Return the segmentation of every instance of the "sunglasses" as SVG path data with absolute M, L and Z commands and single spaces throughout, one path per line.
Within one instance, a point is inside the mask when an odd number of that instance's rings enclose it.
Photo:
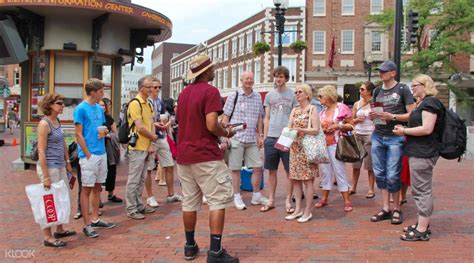
M 64 106 L 64 102 L 60 101 L 56 101 L 55 103 L 54 101 L 54 104 L 62 106 Z
M 154 89 L 161 89 L 161 86 L 154 86 Z
M 367 89 L 363 88 L 360 88 L 359 91 L 365 91 Z
M 298 95 L 304 92 L 302 91 L 295 91 L 294 94 L 296 95 Z

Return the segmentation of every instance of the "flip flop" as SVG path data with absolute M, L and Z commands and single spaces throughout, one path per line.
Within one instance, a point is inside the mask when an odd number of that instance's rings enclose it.
M 271 206 L 265 205 L 260 209 L 260 212 L 267 212 L 275 208 L 275 206 Z
M 349 195 L 353 195 L 356 194 L 356 191 L 349 191 Z
M 367 194 L 366 197 L 366 198 L 370 199 L 375 197 L 375 193 L 369 193 L 371 194 Z
M 406 203 L 407 203 L 407 199 L 402 199 L 400 202 L 400 206 Z
M 287 207 L 286 210 L 287 213 L 290 214 L 295 212 L 295 209 L 292 207 Z

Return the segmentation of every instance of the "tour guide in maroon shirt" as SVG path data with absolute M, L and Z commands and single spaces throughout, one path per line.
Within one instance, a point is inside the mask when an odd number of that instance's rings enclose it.
M 221 246 L 221 242 L 225 216 L 225 208 L 233 203 L 233 192 L 230 172 L 224 162 L 222 153 L 218 146 L 218 137 L 232 137 L 235 133 L 231 128 L 225 129 L 218 121 L 218 117 L 223 111 L 220 94 L 217 88 L 207 83 L 214 79 L 214 64 L 207 55 L 201 54 L 193 58 L 190 64 L 190 69 L 187 74 L 186 78 L 189 82 L 194 79 L 193 83 L 187 86 L 179 96 L 177 118 L 179 123 L 178 136 L 177 172 L 182 185 L 183 197 L 182 206 L 186 240 L 184 248 L 184 255 L 186 260 L 193 260 L 200 251 L 194 237 L 197 213 L 202 203 L 202 197 L 205 196 L 210 210 L 210 249 L 208 253 L 207 262 L 239 262 L 239 258 L 230 256 Z

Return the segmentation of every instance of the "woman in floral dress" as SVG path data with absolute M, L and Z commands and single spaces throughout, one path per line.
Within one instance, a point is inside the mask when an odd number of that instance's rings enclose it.
M 293 192 L 295 195 L 295 201 L 296 205 L 294 213 L 285 217 L 286 220 L 292 220 L 298 218 L 298 222 L 302 223 L 307 222 L 312 218 L 312 198 L 306 198 L 306 206 L 304 210 L 302 208 L 302 188 L 304 184 L 306 196 L 311 197 L 314 195 L 313 182 L 318 172 L 318 168 L 317 164 L 308 163 L 302 144 L 303 139 L 306 134 L 316 135 L 319 131 L 320 126 L 318 112 L 316 108 L 310 104 L 312 97 L 312 92 L 311 87 L 305 84 L 301 84 L 296 87 L 295 91 L 295 95 L 299 103 L 299 107 L 294 108 L 291 113 L 289 121 L 289 128 L 297 130 L 297 136 L 292 145 L 290 151 L 290 170 L 289 177 L 293 185 Z M 311 116 L 311 127 L 308 129 L 308 121 Z

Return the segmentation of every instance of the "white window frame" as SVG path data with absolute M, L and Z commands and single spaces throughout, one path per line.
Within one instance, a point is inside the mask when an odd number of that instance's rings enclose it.
M 237 88 L 239 85 L 241 76 L 244 71 L 244 64 L 240 64 L 238 67 L 238 75 L 235 85 Z
M 353 30 L 341 30 L 341 54 L 354 54 L 354 39 L 355 31 Z M 352 34 L 352 45 L 351 50 L 344 50 L 344 40 L 345 42 L 344 33 L 347 32 L 351 32 Z
M 235 58 L 237 55 L 238 50 L 237 48 L 237 44 L 238 40 L 239 39 L 236 38 L 232 39 L 232 58 Z
M 371 34 L 371 53 L 378 54 L 382 53 L 382 32 L 378 31 L 372 31 Z M 377 34 L 379 35 L 379 50 L 374 50 L 374 35 Z
M 326 54 L 326 31 L 316 30 L 317 31 L 313 31 L 313 54 Z M 321 51 L 315 51 L 316 47 L 316 43 L 315 41 L 316 37 L 316 33 L 323 33 L 323 41 L 322 46 L 323 50 Z
M 223 45 L 223 58 L 224 62 L 226 60 L 228 60 L 228 41 L 226 41 Z
M 227 89 L 228 79 L 228 69 L 226 68 L 224 69 L 223 70 L 223 78 L 222 89 Z
M 237 72 L 237 68 L 234 64 L 234 66 L 232 66 L 231 71 L 231 88 L 233 88 L 237 86 L 234 86 L 237 81 L 238 83 Z
M 252 50 L 253 40 L 253 31 L 251 31 L 247 33 L 246 45 L 247 47 L 247 52 L 250 52 Z
M 344 16 L 354 16 L 355 14 L 355 0 L 342 0 L 341 3 L 341 15 Z M 344 8 L 348 2 L 345 1 L 348 1 L 352 3 L 352 12 L 344 12 Z
M 384 0 L 370 0 L 370 14 L 372 15 L 376 14 L 380 14 L 383 11 L 384 7 Z M 380 10 L 378 11 L 374 11 L 374 4 L 373 2 L 376 1 L 380 1 Z
M 254 72 L 254 82 L 255 84 L 259 84 L 260 83 L 261 71 L 260 61 L 255 61 L 253 70 Z
M 261 32 L 261 28 L 257 28 L 259 29 L 255 29 L 255 42 L 260 42 L 262 41 Z
M 298 35 L 296 31 L 298 29 L 297 25 L 285 25 L 285 31 L 295 31 L 293 32 L 288 32 L 283 34 L 282 37 L 282 46 L 288 46 L 295 42 L 297 39 L 298 41 Z M 275 47 L 279 46 L 278 45 L 278 33 L 275 33 L 274 37 L 275 41 Z M 290 38 L 289 39 L 288 43 L 284 43 L 286 38 Z
M 321 17 L 326 16 L 326 0 L 313 0 L 313 16 L 317 17 Z M 325 10 L 321 13 L 316 13 L 315 10 L 316 12 L 315 6 L 316 8 L 316 2 L 318 2 L 318 1 L 322 2 L 323 6 L 323 10 Z
M 244 53 L 245 49 L 245 35 L 243 35 L 239 37 L 239 49 L 238 54 L 240 55 Z

